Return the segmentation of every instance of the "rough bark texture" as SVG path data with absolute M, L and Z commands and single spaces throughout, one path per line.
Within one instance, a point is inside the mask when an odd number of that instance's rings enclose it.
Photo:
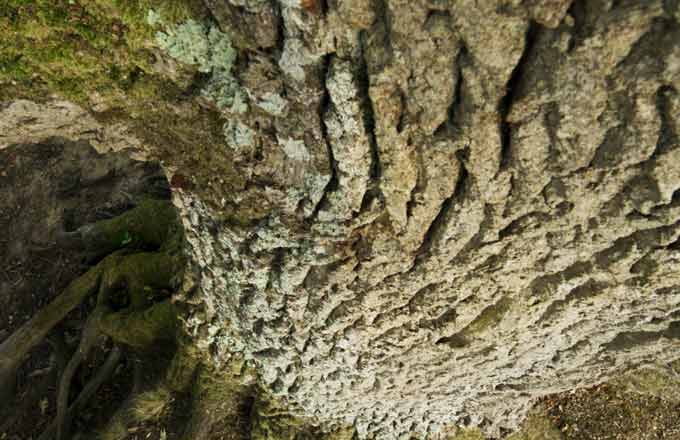
M 645 364 L 663 368 L 680 357 L 680 192 L 680 7 L 677 1 L 332 0 L 233 0 L 205 2 L 222 31 L 230 34 L 240 57 L 234 75 L 247 96 L 247 112 L 225 112 L 231 125 L 253 137 L 228 136 L 224 145 L 211 145 L 215 162 L 230 160 L 230 175 L 208 177 L 189 168 L 176 181 L 174 200 L 181 208 L 200 287 L 195 314 L 187 318 L 188 327 L 218 365 L 242 358 L 257 366 L 263 386 L 289 406 L 287 410 L 328 429 L 354 424 L 360 438 L 394 439 L 413 433 L 437 435 L 456 425 L 478 425 L 491 434 L 519 425 L 536 397 L 604 381 Z M 3 109 L 2 123 L 31 103 L 19 102 Z M 82 134 L 80 117 L 58 126 Z M 169 152 L 165 164 L 171 175 L 181 162 Z M 39 127 L 49 133 L 51 118 Z
M 242 228 L 212 223 L 213 212 L 194 208 L 186 226 L 192 230 L 196 261 L 204 267 L 203 289 L 216 333 L 211 335 L 218 360 L 240 351 L 255 360 L 272 391 L 296 404 L 300 415 L 317 417 L 322 424 L 354 422 L 361 437 L 393 438 L 412 432 L 432 432 L 457 423 L 487 424 L 488 431 L 517 426 L 534 397 L 604 380 L 621 371 L 650 362 L 664 363 L 678 357 L 680 310 L 677 269 L 680 206 L 674 193 L 679 187 L 680 31 L 671 2 L 539 2 L 515 6 L 494 1 L 335 1 L 308 11 L 291 2 L 281 5 L 283 48 L 276 75 L 287 100 L 287 114 L 268 120 L 269 130 L 259 131 L 260 161 L 243 160 L 255 184 L 252 189 L 270 209 L 256 225 Z M 278 93 L 260 82 L 258 93 Z

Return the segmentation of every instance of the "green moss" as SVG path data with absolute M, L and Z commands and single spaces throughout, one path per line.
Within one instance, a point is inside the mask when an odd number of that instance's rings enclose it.
M 54 94 L 76 102 L 84 103 L 94 91 L 108 93 L 112 98 L 120 95 L 119 91 L 128 89 L 131 77 L 154 74 L 150 54 L 155 30 L 146 23 L 145 17 L 150 6 L 156 6 L 171 22 L 185 20 L 199 13 L 198 1 L 185 1 L 63 0 L 9 0 L 0 5 L 0 30 L 4 36 L 0 44 L 0 81 L 3 86 L 0 90 L 0 99 L 16 98 L 43 99 Z
M 472 336 L 479 334 L 494 326 L 500 322 L 511 306 L 512 302 L 509 298 L 505 297 L 496 303 L 484 309 L 461 333 L 463 333 L 465 337 Z
M 526 420 L 522 424 L 520 430 L 507 438 L 507 440 L 562 440 L 563 436 L 551 421 L 544 415 L 536 413 L 528 416 Z
M 118 343 L 123 343 L 131 347 L 142 350 L 147 349 L 155 343 L 162 340 L 174 341 L 176 336 L 177 322 L 177 311 L 174 304 L 167 300 L 155 304 L 141 311 L 127 311 L 105 314 L 100 321 L 100 328 L 103 333 L 109 336 Z
M 350 440 L 356 437 L 356 430 L 351 426 L 342 427 L 330 432 L 324 432 L 308 420 L 290 413 L 288 405 L 284 402 L 268 395 L 266 391 L 260 391 L 254 403 L 254 407 L 251 411 L 250 429 L 249 438 L 253 440 L 266 440 L 294 438 L 298 440 Z
M 454 436 L 449 438 L 449 440 L 486 440 L 486 437 L 477 429 L 462 429 L 457 432 Z
M 108 254 L 122 247 L 138 248 L 151 246 L 167 251 L 176 251 L 181 248 L 182 232 L 177 215 L 174 208 L 170 202 L 161 200 L 145 200 L 136 207 L 115 218 L 98 222 L 92 226 L 86 227 L 82 230 L 83 239 L 87 242 L 88 247 L 102 254 Z
M 612 381 L 612 384 L 628 392 L 659 397 L 671 402 L 680 403 L 680 377 L 677 372 L 680 370 L 680 361 L 676 361 L 675 364 L 670 364 L 671 369 L 641 368 L 627 374 L 618 377 Z

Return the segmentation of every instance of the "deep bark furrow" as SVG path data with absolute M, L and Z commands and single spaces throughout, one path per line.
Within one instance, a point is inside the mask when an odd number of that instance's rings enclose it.
M 363 121 L 364 127 L 368 135 L 371 152 L 372 163 L 370 169 L 370 176 L 376 187 L 381 175 L 380 157 L 377 139 L 375 131 L 375 118 L 372 101 L 370 97 L 370 92 L 371 82 L 366 51 L 368 50 L 367 33 L 363 30 L 359 36 L 359 42 L 360 60 L 358 68 L 358 73 L 359 95 L 361 99 L 363 111 Z
M 526 31 L 523 51 L 520 58 L 515 66 L 505 87 L 505 94 L 498 103 L 499 127 L 501 142 L 500 161 L 499 172 L 504 171 L 509 165 L 511 155 L 512 127 L 508 120 L 508 116 L 516 96 L 524 79 L 526 67 L 532 55 L 533 48 L 538 35 L 540 25 L 538 23 L 531 21 Z
M 459 178 L 451 194 L 442 204 L 437 215 L 431 223 L 423 237 L 422 244 L 415 253 L 416 257 L 416 262 L 420 259 L 424 258 L 428 255 L 433 243 L 441 232 L 446 223 L 445 221 L 455 203 L 461 200 L 464 195 L 465 187 L 468 183 L 468 173 L 463 162 L 464 161 L 460 161 L 461 173 Z
M 657 89 L 656 98 L 656 103 L 657 111 L 661 119 L 661 127 L 657 144 L 653 156 L 668 152 L 670 150 L 678 146 L 680 133 L 675 132 L 675 125 L 671 111 L 671 105 L 670 101 L 673 96 L 678 96 L 678 91 L 671 86 L 665 85 Z
M 327 148 L 328 160 L 331 171 L 331 177 L 326 185 L 324 189 L 324 193 L 315 207 L 311 218 L 316 219 L 319 211 L 327 201 L 327 197 L 329 193 L 337 190 L 339 184 L 338 171 L 338 166 L 333 153 L 333 146 L 328 134 L 328 129 L 326 125 L 325 119 L 331 105 L 331 100 L 327 85 L 331 66 L 334 56 L 332 53 L 324 56 L 321 64 L 320 73 L 322 89 L 323 94 L 319 104 L 318 113 L 320 128 L 324 144 Z

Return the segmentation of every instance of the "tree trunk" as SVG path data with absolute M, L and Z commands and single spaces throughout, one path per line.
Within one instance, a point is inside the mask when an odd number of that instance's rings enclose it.
M 329 431 L 353 424 L 359 438 L 389 439 L 446 433 L 461 425 L 479 426 L 490 436 L 516 428 L 539 397 L 607 381 L 645 365 L 662 370 L 680 358 L 680 9 L 678 0 L 615 1 L 611 0 L 227 0 L 205 0 L 203 27 L 192 40 L 180 40 L 191 30 L 160 16 L 154 41 L 165 64 L 156 74 L 174 77 L 172 87 L 199 92 L 162 107 L 174 118 L 193 122 L 174 126 L 152 108 L 136 113 L 125 107 L 125 124 L 145 124 L 132 149 L 163 160 L 182 216 L 199 290 L 184 321 L 195 342 L 221 367 L 242 360 L 256 368 L 259 384 L 292 414 Z M 203 38 L 210 46 L 191 59 L 175 40 L 198 42 Z M 202 72 L 180 87 L 182 62 Z M 21 141 L 53 129 L 21 125 Z M 59 129 L 84 137 L 74 117 Z M 16 101 L 3 110 L 6 121 L 18 113 Z M 0 130 L 0 143 L 12 143 L 11 129 Z M 216 60 L 230 51 L 235 50 L 235 61 Z M 81 105 L 93 110 L 91 95 Z
M 680 37 L 677 2 L 554 1 L 545 2 L 357 0 L 281 4 L 281 54 L 247 66 L 246 79 L 265 63 L 276 72 L 273 81 L 252 83 L 255 105 L 271 93 L 285 96 L 286 112 L 259 125 L 257 153 L 236 151 L 252 184 L 239 198 L 264 207 L 261 220 L 243 227 L 217 222 L 214 210 L 190 205 L 191 195 L 178 196 L 195 218 L 186 223 L 193 236 L 195 261 L 202 267 L 202 290 L 212 321 L 221 331 L 211 340 L 221 361 L 236 351 L 254 359 L 272 392 L 289 400 L 301 415 L 317 417 L 324 425 L 354 423 L 361 437 L 393 438 L 411 432 L 433 432 L 457 423 L 483 424 L 491 434 L 518 425 L 536 397 L 603 381 L 631 368 L 649 363 L 664 364 L 680 357 L 680 295 L 677 259 L 680 255 L 680 143 Z M 229 7 L 212 2 L 218 20 Z M 242 120 L 250 127 L 255 123 L 249 114 Z

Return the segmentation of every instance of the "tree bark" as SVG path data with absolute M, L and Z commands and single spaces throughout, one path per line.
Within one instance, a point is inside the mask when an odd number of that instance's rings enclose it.
M 680 357 L 680 294 L 677 267 L 680 232 L 680 147 L 679 143 L 680 32 L 677 2 L 556 1 L 552 2 L 358 0 L 343 2 L 280 2 L 279 53 L 255 55 L 240 77 L 255 106 L 239 120 L 249 127 L 260 126 L 253 149 L 234 152 L 251 185 L 236 196 L 245 204 L 259 204 L 261 216 L 245 225 L 217 221 L 221 213 L 186 192 L 176 196 L 185 205 L 186 221 L 211 325 L 220 329 L 207 338 L 220 362 L 237 353 L 253 359 L 272 394 L 288 400 L 293 411 L 329 427 L 353 422 L 361 438 L 397 438 L 408 433 L 436 433 L 456 424 L 482 425 L 489 434 L 516 427 L 537 397 L 604 381 L 642 364 L 664 365 Z M 285 113 L 258 119 L 265 96 L 285 96 Z M 236 6 L 209 1 L 218 21 Z M 266 12 L 268 4 L 245 2 L 251 14 Z M 270 82 L 261 77 L 263 65 L 275 73 Z
M 116 102 L 135 136 L 104 130 L 106 111 L 95 121 L 73 104 L 42 103 L 41 111 L 52 115 L 48 124 L 30 102 L 17 100 L 0 108 L 0 146 L 56 134 L 90 140 L 110 149 L 121 139 L 136 153 L 163 160 L 183 222 L 198 293 L 183 299 L 184 326 L 219 369 L 243 361 L 255 367 L 263 393 L 284 404 L 286 412 L 328 432 L 352 425 L 360 438 L 393 439 L 414 435 L 442 436 L 462 425 L 476 425 L 492 436 L 518 426 L 538 397 L 607 381 L 646 365 L 661 371 L 680 358 L 680 64 L 680 3 L 676 0 L 225 0 L 205 0 L 204 25 L 182 28 L 160 18 L 152 21 L 166 48 L 185 31 L 197 37 L 196 61 L 169 51 L 153 67 L 177 96 L 173 102 L 139 100 L 139 107 Z M 178 86 L 187 77 L 175 64 L 179 58 L 199 71 L 190 86 Z M 216 61 L 233 44 L 237 61 Z M 254 408 L 253 419 L 276 417 Z M 228 92 L 219 103 L 210 96 Z

